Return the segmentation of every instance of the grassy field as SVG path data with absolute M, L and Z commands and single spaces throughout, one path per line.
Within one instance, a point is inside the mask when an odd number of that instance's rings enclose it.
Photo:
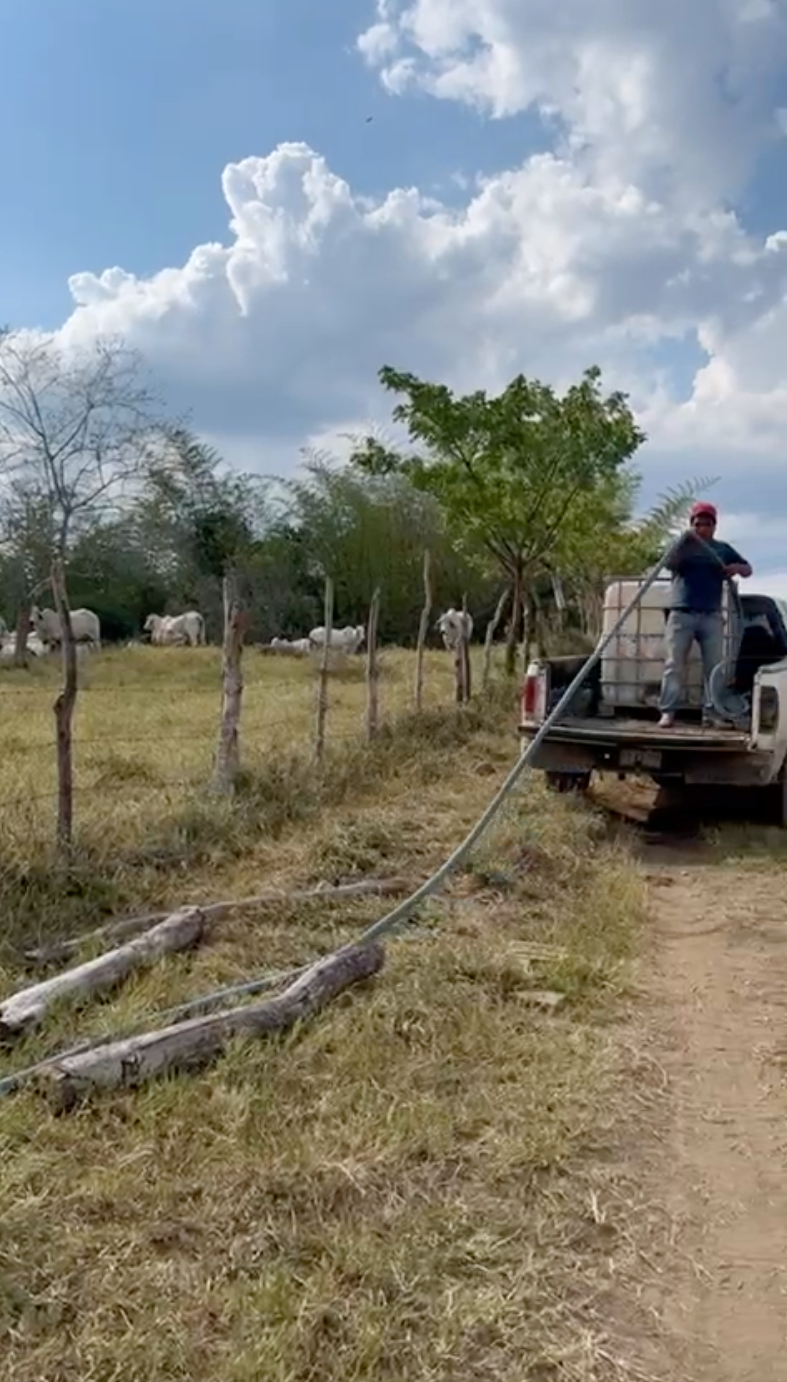
M 366 691 L 364 659 L 348 659 L 331 677 L 326 737 L 328 760 L 324 783 L 317 791 L 311 771 L 317 694 L 316 665 L 310 660 L 263 657 L 250 649 L 244 660 L 245 693 L 241 731 L 243 773 L 239 802 L 228 810 L 209 791 L 217 738 L 220 701 L 220 655 L 217 649 L 137 649 L 103 653 L 80 662 L 81 687 L 74 724 L 75 824 L 77 851 L 65 883 L 52 859 L 57 807 L 53 704 L 61 679 L 57 659 L 34 662 L 29 671 L 0 670 L 0 711 L 4 726 L 0 776 L 0 902 L 6 909 L 6 922 L 0 945 L 32 927 L 45 934 L 100 920 L 105 911 L 172 900 L 173 870 L 180 888 L 211 888 L 210 872 L 217 860 L 244 853 L 260 835 L 277 834 L 289 820 L 309 818 L 323 801 L 360 789 L 363 775 L 377 777 L 376 767 L 362 753 Z M 390 650 L 381 657 L 380 718 L 389 727 L 412 707 L 413 655 Z M 452 660 L 435 652 L 426 657 L 423 730 L 429 732 L 430 714 L 452 703 Z
M 198 1382 L 461 1381 L 475 1376 L 511 1382 L 583 1382 L 610 1377 L 603 1348 L 608 1243 L 602 1199 L 621 1058 L 614 1022 L 642 912 L 643 884 L 623 845 L 608 839 L 603 818 L 532 783 L 509 804 L 495 830 L 446 893 L 424 908 L 416 934 L 392 943 L 383 975 L 284 1040 L 239 1044 L 209 1072 L 103 1100 L 57 1119 L 34 1089 L 0 1104 L 0 1377 L 11 1382 Z M 385 873 L 428 875 L 476 819 L 517 754 L 512 696 L 498 696 L 468 712 L 434 708 L 419 720 L 396 724 L 369 751 L 346 742 L 320 791 L 293 756 L 311 725 L 314 693 L 307 668 L 286 670 L 303 684 L 279 696 L 280 666 L 261 660 L 249 673 L 248 724 L 259 714 L 259 740 L 245 729 L 249 786 L 233 808 L 185 795 L 168 804 L 160 778 L 183 761 L 174 747 L 128 754 L 151 775 L 82 809 L 83 854 L 66 874 L 34 860 L 23 836 L 5 835 L 3 902 L 10 916 L 2 992 L 19 983 L 15 943 L 24 935 L 89 925 L 114 906 L 248 895 L 273 884 L 285 887 Z M 83 1035 L 119 1029 L 184 999 L 263 970 L 302 962 L 359 933 L 386 905 L 371 899 L 341 905 L 287 904 L 228 920 L 211 944 L 190 956 L 172 959 L 81 1014 L 62 1008 L 43 1033 L 2 1057 L 1 1073 Z M 148 652 L 91 663 L 90 677 L 115 681 L 120 706 L 110 724 L 87 692 L 83 712 L 97 732 L 132 724 L 132 667 L 151 682 L 143 716 L 152 737 L 163 723 L 204 729 L 190 762 L 194 782 L 204 777 L 216 712 L 215 655 L 189 659 L 189 696 L 170 681 L 169 664 Z M 356 733 L 364 688 L 349 681 L 338 690 L 334 724 Z M 413 660 L 392 657 L 383 703 L 407 705 Z M 429 672 L 429 701 L 450 700 L 450 670 L 440 658 Z M 549 1015 L 532 1001 L 533 990 L 561 993 L 563 1005 Z
M 189 800 L 210 775 L 217 734 L 220 697 L 220 652 L 216 649 L 135 649 L 116 650 L 80 660 L 81 689 L 74 726 L 79 832 L 89 845 L 105 838 L 107 797 L 117 798 L 110 808 L 120 830 L 132 837 L 145 833 L 145 823 Z M 28 838 L 32 821 L 43 824 L 42 843 L 51 838 L 55 773 L 53 702 L 61 679 L 58 659 L 45 659 L 22 671 L 7 667 L 0 670 L 0 706 L 4 728 L 0 783 L 4 800 L 20 809 L 4 813 L 3 830 Z M 316 701 L 316 664 L 313 660 L 266 657 L 251 649 L 244 659 L 245 692 L 242 729 L 244 763 L 252 774 L 264 769 L 271 751 L 309 753 L 313 744 Z M 338 751 L 363 733 L 365 696 L 365 659 L 346 659 L 331 676 L 327 744 Z M 413 656 L 393 650 L 382 656 L 381 695 L 383 715 L 388 718 L 411 708 Z M 426 656 L 426 707 L 450 703 L 453 694 L 451 659 L 434 653 Z

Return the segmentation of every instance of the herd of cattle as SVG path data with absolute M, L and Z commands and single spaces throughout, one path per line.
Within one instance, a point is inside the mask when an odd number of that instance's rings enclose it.
M 143 626 L 144 637 L 154 646 L 202 646 L 206 643 L 204 618 L 199 612 L 191 610 L 177 616 L 148 615 Z M 32 656 L 42 656 L 58 649 L 62 641 L 61 621 L 56 611 L 35 606 L 31 611 L 27 648 Z M 435 626 L 440 633 L 446 650 L 454 650 L 463 638 L 470 640 L 473 630 L 472 615 L 452 608 L 440 616 Z M 264 651 L 286 655 L 305 656 L 326 646 L 326 628 L 319 626 L 311 630 L 307 637 L 291 640 L 276 637 L 263 647 Z M 99 617 L 87 608 L 71 611 L 71 623 L 74 640 L 78 647 L 97 649 L 101 647 L 101 629 Z M 355 654 L 361 652 L 367 633 L 362 624 L 331 629 L 330 647 L 342 653 Z M 0 616 L 0 661 L 14 658 L 16 647 L 16 634 L 10 631 Z
M 268 644 L 263 646 L 263 651 L 280 655 L 305 656 L 324 648 L 326 643 L 326 630 L 323 625 L 311 630 L 307 637 L 293 640 L 275 637 Z M 440 616 L 435 626 L 441 635 L 446 649 L 455 650 L 464 635 L 469 643 L 472 636 L 473 624 L 472 616 L 468 613 L 451 608 Z M 367 636 L 365 626 L 358 625 L 331 629 L 330 648 L 343 653 L 355 654 L 360 652 Z
M 149 615 L 143 626 L 143 632 L 151 644 L 158 646 L 201 646 L 205 644 L 205 623 L 202 615 L 196 611 L 188 611 L 178 616 Z M 35 606 L 31 610 L 27 649 L 32 656 L 43 656 L 59 649 L 62 641 L 61 621 L 56 611 Z M 101 649 L 101 627 L 99 618 L 93 611 L 86 609 L 71 610 L 71 624 L 74 641 L 78 648 Z M 0 660 L 8 661 L 14 657 L 16 649 L 16 633 L 9 630 L 0 617 Z

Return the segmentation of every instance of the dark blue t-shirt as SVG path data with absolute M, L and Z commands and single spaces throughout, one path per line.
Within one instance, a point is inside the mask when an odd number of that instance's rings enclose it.
M 721 610 L 723 588 L 725 580 L 723 566 L 740 563 L 744 560 L 734 548 L 725 542 L 714 539 L 706 541 L 698 538 L 693 541 L 688 538 L 684 546 L 678 550 L 673 561 L 671 608 L 706 613 L 715 613 Z

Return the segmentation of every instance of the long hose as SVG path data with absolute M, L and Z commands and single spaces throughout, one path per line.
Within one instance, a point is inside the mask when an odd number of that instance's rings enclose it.
M 658 578 L 674 552 L 685 539 L 684 533 L 669 544 L 642 582 L 632 599 L 619 615 L 612 627 L 601 639 L 541 725 L 531 741 L 485 810 L 467 835 L 435 873 L 412 894 L 366 930 L 360 938 L 362 942 L 372 941 L 391 932 L 408 919 L 418 906 L 441 887 L 448 877 L 465 859 L 488 827 L 534 757 L 547 734 L 571 701 L 591 670 L 600 660 L 604 652 Z
M 673 553 L 684 540 L 685 534 L 671 542 L 643 580 L 634 596 L 586 660 L 555 706 L 548 714 L 527 748 L 522 754 L 489 804 L 465 838 L 428 880 L 387 914 L 365 930 L 354 944 L 367 944 L 395 931 L 408 920 L 421 903 L 440 889 L 449 876 L 464 860 L 491 823 L 527 768 L 547 734 L 626 621 L 658 578 Z M 261 992 L 298 978 L 309 966 L 303 966 L 287 972 L 265 975 L 180 1006 L 158 1016 L 174 1022 L 213 1004 L 211 1000 Z M 81 1043 L 0 1080 L 0 1097 L 12 1094 L 40 1070 L 56 1065 L 58 1061 L 86 1049 Z M 105 1045 L 136 1033 L 131 1027 L 123 1033 L 110 1035 L 94 1044 Z

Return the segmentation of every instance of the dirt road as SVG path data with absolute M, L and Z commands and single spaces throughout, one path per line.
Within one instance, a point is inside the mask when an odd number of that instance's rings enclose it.
M 660 1123 L 642 1156 L 644 1192 L 666 1211 L 667 1248 L 641 1297 L 656 1325 L 630 1375 L 663 1377 L 688 1382 L 787 1382 L 787 918 L 787 871 L 776 867 L 737 868 L 706 862 L 689 851 L 677 860 L 657 853 L 647 860 L 654 932 L 648 972 L 642 976 L 647 995 L 648 1057 L 663 1074 Z

